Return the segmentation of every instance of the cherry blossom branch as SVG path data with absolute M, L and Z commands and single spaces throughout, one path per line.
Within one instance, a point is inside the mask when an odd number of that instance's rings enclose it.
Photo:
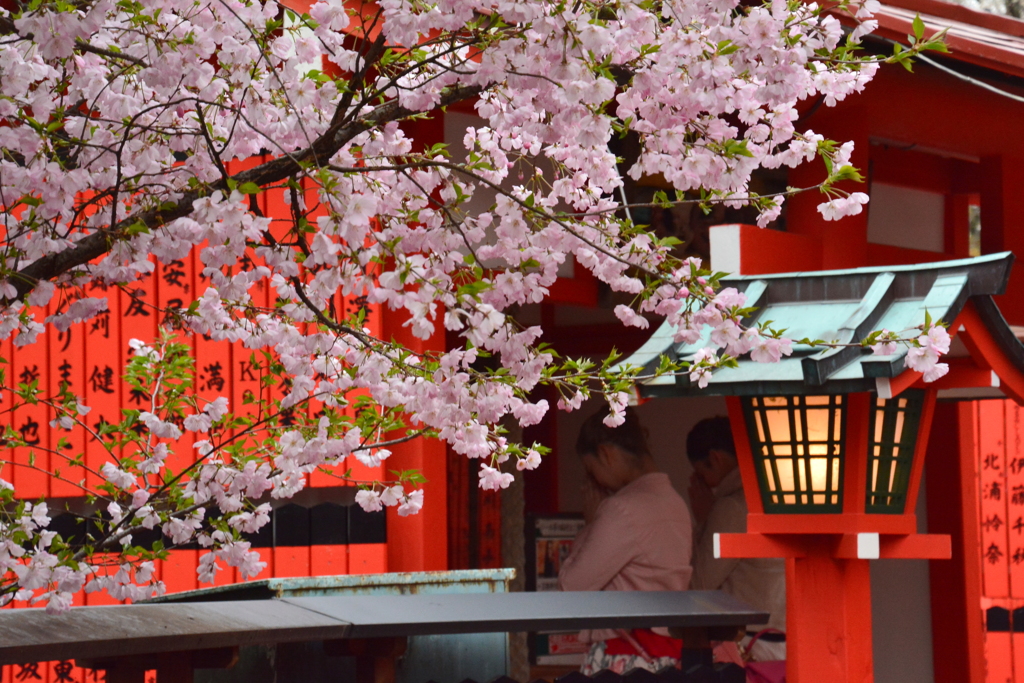
M 101 228 L 80 240 L 70 249 L 44 256 L 10 276 L 17 293 L 5 299 L 8 303 L 22 298 L 34 289 L 39 281 L 53 279 L 100 257 L 109 251 L 113 244 L 126 236 L 125 230 L 139 224 L 151 230 L 188 215 L 192 212 L 192 204 L 206 193 L 228 189 L 225 180 L 207 184 L 204 190 L 188 191 L 169 207 L 159 207 L 126 217 L 109 228 Z M 332 127 L 310 146 L 286 157 L 275 159 L 234 175 L 229 179 L 240 185 L 251 183 L 261 186 L 281 181 L 299 171 L 306 160 L 321 163 L 357 135 L 372 128 L 408 117 L 415 113 L 390 101 L 378 107 L 364 118 L 347 124 Z M 448 89 L 441 99 L 440 106 L 447 106 L 470 99 L 483 91 L 480 86 L 458 86 Z

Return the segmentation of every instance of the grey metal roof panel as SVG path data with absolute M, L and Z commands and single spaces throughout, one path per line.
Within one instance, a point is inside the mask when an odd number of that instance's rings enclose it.
M 335 596 L 320 598 L 287 598 L 283 601 L 353 625 L 349 637 L 355 638 L 397 635 L 417 635 L 519 631 L 706 626 L 739 626 L 766 622 L 768 615 L 752 608 L 733 597 L 720 591 L 684 591 L 662 592 L 630 591 L 594 591 L 590 592 L 524 592 L 514 593 L 384 596 Z
M 63 660 L 87 657 L 91 659 L 278 642 L 295 642 L 347 637 L 351 624 L 276 600 L 191 604 L 116 605 L 73 608 L 63 615 L 49 615 L 42 609 L 18 609 L 0 610 L 0 665 L 36 661 Z
M 757 321 L 772 321 L 772 327 L 776 329 L 786 328 L 785 336 L 794 339 L 804 338 L 834 340 L 840 339 L 842 326 L 861 306 L 861 300 L 817 301 L 812 308 L 805 302 L 792 302 L 768 304 L 756 318 Z M 817 350 L 812 347 L 793 346 L 794 352 Z
M 843 343 L 855 342 L 871 332 L 886 308 L 893 302 L 895 274 L 889 273 L 880 273 L 875 279 L 848 319 L 842 323 L 834 338 Z M 814 355 L 801 360 L 805 382 L 817 386 L 825 382 L 840 369 L 847 365 L 860 353 L 859 349 L 847 347 L 839 347 L 831 349 L 818 350 Z
M 41 609 L 0 610 L 0 664 L 87 657 L 92 659 L 264 643 L 318 641 L 343 638 L 598 628 L 623 628 L 733 626 L 766 623 L 769 616 L 720 591 L 619 592 L 573 592 L 322 596 L 193 603 L 174 603 L 79 607 L 61 615 L 50 615 Z

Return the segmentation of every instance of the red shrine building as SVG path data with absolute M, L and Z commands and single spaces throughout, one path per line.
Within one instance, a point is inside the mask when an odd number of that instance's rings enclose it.
M 812 192 L 792 197 L 775 225 L 759 230 L 743 211 L 672 209 L 633 217 L 683 240 L 685 252 L 709 258 L 713 268 L 743 276 L 930 263 L 1005 252 L 1024 258 L 1024 22 L 933 0 L 889 0 L 878 13 L 879 29 L 864 47 L 885 55 L 911 32 L 912 18 L 919 13 L 930 32 L 949 27 L 949 55 L 930 55 L 909 73 L 898 65 L 884 66 L 863 93 L 833 107 L 807 101 L 798 127 L 857 144 L 853 159 L 867 185 L 846 188 L 870 193 L 871 201 L 863 214 L 827 223 L 815 209 L 822 197 Z M 1024 413 L 988 372 L 970 387 L 938 392 L 916 507 L 917 533 L 949 535 L 952 559 L 876 560 L 870 568 L 874 680 L 880 683 L 1024 683 Z M 419 441 L 395 447 L 388 469 L 420 468 L 427 479 L 424 510 L 416 516 L 368 515 L 352 504 L 355 490 L 317 473 L 299 495 L 276 508 L 273 523 L 255 541 L 268 563 L 265 578 L 518 566 L 539 583 L 545 559 L 528 550 L 529 566 L 521 566 L 530 520 L 580 512 L 583 469 L 573 450 L 577 428 L 597 403 L 570 414 L 553 412 L 522 436 L 553 449 L 540 469 L 525 473 L 523 487 L 502 496 L 477 489 L 476 463 L 447 452 L 439 442 Z M 85 398 L 98 423 L 143 400 L 118 378 L 129 356 L 128 340 L 155 338 L 161 325 L 159 308 L 188 304 L 204 286 L 192 260 L 161 266 L 132 292 L 111 292 L 110 310 L 83 327 L 23 349 L 2 348 L 16 382 L 39 381 L 54 391 L 62 380 Z M 628 355 L 648 341 L 650 330 L 624 329 L 611 312 L 618 300 L 580 269 L 568 267 L 546 302 L 521 310 L 522 322 L 544 325 L 546 341 L 563 355 L 602 357 L 614 348 Z M 685 495 L 691 470 L 682 445 L 688 430 L 702 418 L 729 413 L 726 399 L 716 396 L 655 398 L 637 408 L 649 429 L 656 461 Z M 260 384 L 248 350 L 190 339 L 197 364 L 197 391 L 229 396 L 236 407 Z M 53 508 L 80 505 L 77 489 L 22 466 L 12 474 L 17 492 L 28 499 L 47 495 Z M 415 124 L 415 139 L 457 146 L 474 115 L 471 107 Z M 176 549 L 158 569 L 170 592 L 196 589 L 199 549 Z M 94 674 L 55 663 L 0 668 L 0 681 L 85 681 Z M 360 300 L 344 300 L 343 306 L 366 308 L 369 326 L 419 349 L 442 348 L 447 342 L 442 329 L 428 342 L 409 338 L 400 321 Z M 1018 263 L 996 303 L 1014 332 L 1024 337 L 1024 270 Z M 26 406 L 2 419 L 46 449 L 58 445 L 44 410 Z M 766 192 L 817 184 L 824 172 L 814 164 L 757 175 L 755 190 Z M 642 201 L 659 188 L 657 179 L 645 179 L 625 187 L 630 200 Z M 101 462 L 105 454 L 78 435 L 70 445 L 85 451 L 86 463 Z M 102 604 L 110 599 L 91 593 L 76 604 Z M 218 585 L 237 581 L 230 568 L 218 574 Z M 616 153 L 629 158 L 629 140 Z M 557 552 L 544 570 L 557 569 Z

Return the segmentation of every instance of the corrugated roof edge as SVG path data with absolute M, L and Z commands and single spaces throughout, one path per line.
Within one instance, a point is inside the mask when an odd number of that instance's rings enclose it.
M 886 0 L 883 4 L 919 13 L 926 14 L 961 22 L 1013 36 L 1024 37 L 1024 21 L 1012 17 L 974 10 L 964 6 L 940 0 Z
M 929 35 L 944 28 L 951 28 L 947 40 L 950 50 L 947 54 L 930 53 L 930 58 L 971 64 L 1019 78 L 1024 78 L 1024 21 L 1011 17 L 978 11 L 940 0 L 886 0 L 874 17 L 878 22 L 878 27 L 867 39 L 871 38 L 906 43 L 906 36 L 912 31 L 911 22 L 914 14 L 919 14 L 924 21 Z M 849 28 L 856 23 L 849 13 L 832 9 L 831 13 Z M 963 32 L 962 27 L 970 27 L 971 31 Z
M 983 256 L 921 264 L 871 266 L 848 269 L 820 271 L 800 271 L 781 273 L 728 276 L 722 279 L 722 283 L 743 283 L 764 280 L 784 280 L 796 277 L 809 278 L 837 278 L 849 276 L 874 275 L 886 273 L 921 272 L 925 271 L 940 272 L 962 269 L 975 269 L 979 267 L 998 263 L 1001 268 L 997 278 L 1002 280 L 1004 289 L 1011 268 L 1016 258 L 1012 252 L 1007 251 Z M 999 291 L 972 292 L 972 295 L 987 294 L 995 295 L 1003 293 Z
M 412 586 L 426 584 L 467 582 L 510 581 L 515 577 L 515 570 L 510 568 L 459 570 L 327 576 L 272 578 L 174 593 L 139 602 L 140 604 L 178 602 L 204 602 L 230 600 L 254 600 L 281 597 L 292 592 L 303 592 L 314 582 L 322 590 L 388 586 Z
M 723 278 L 722 285 L 743 289 L 767 285 L 766 294 L 769 306 L 773 297 L 786 305 L 805 302 L 809 305 L 849 299 L 851 290 L 863 300 L 878 278 L 891 274 L 895 282 L 919 291 L 906 300 L 917 301 L 926 306 L 940 288 L 949 289 L 950 283 L 940 284 L 947 280 L 958 282 L 954 298 L 949 300 L 948 292 L 932 303 L 932 313 L 948 322 L 956 319 L 970 298 L 978 306 L 985 325 L 1015 368 L 1024 374 L 1024 347 L 1006 323 L 990 297 L 1004 292 L 1015 257 L 1010 251 L 978 257 L 914 265 L 866 267 L 842 270 L 767 274 Z M 852 348 L 833 354 L 824 354 L 821 358 L 801 359 L 804 377 L 799 382 L 768 377 L 741 381 L 713 382 L 705 389 L 692 388 L 685 373 L 667 382 L 665 378 L 639 381 L 637 390 L 643 396 L 722 395 L 745 395 L 805 393 L 810 389 L 823 393 L 843 393 L 874 390 L 876 376 L 891 378 L 904 371 L 903 367 L 874 367 L 862 377 L 844 378 L 835 377 L 842 368 L 854 362 L 865 362 L 862 349 Z M 648 373 L 658 364 L 660 356 L 682 357 L 690 355 L 671 340 L 672 332 L 664 322 L 649 342 L 619 365 L 641 366 Z M 879 298 L 871 307 L 872 311 L 882 305 L 886 310 L 893 300 L 891 296 Z M 866 314 L 864 320 L 857 322 L 855 334 L 865 333 L 860 327 L 882 321 L 869 321 Z M 836 356 L 827 368 L 809 367 L 832 355 Z M 751 360 L 743 359 L 741 365 L 751 364 Z M 659 352 L 655 345 L 666 344 Z M 778 323 L 786 327 L 787 320 Z

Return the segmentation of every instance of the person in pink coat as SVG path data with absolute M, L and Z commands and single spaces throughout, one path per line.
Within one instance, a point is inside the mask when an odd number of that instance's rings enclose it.
M 586 525 L 577 537 L 559 575 L 559 588 L 569 591 L 629 590 L 688 590 L 692 572 L 691 563 L 692 531 L 690 514 L 687 505 L 671 484 L 667 475 L 659 471 L 649 449 L 646 433 L 633 409 L 627 407 L 624 422 L 616 428 L 605 425 L 608 409 L 604 408 L 588 418 L 581 428 L 576 447 L 588 475 L 584 488 L 584 514 Z M 679 663 L 681 641 L 668 637 L 666 630 L 636 629 L 632 631 L 584 631 L 580 638 L 592 644 L 581 671 L 588 675 L 606 668 L 622 674 L 636 667 L 656 671 Z

